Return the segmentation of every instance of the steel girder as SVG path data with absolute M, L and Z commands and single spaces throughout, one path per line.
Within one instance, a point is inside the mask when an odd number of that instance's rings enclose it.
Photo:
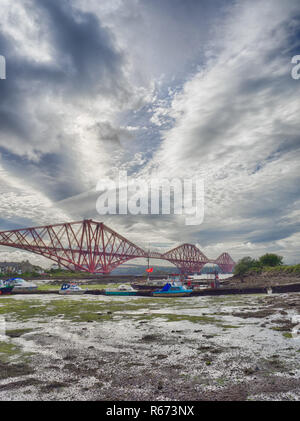
M 191 273 L 200 272 L 204 265 L 210 261 L 197 247 L 191 244 L 184 244 L 177 247 L 163 254 L 163 258 L 169 261 L 179 268 L 182 273 Z
M 235 265 L 235 263 L 234 261 L 229 254 L 225 252 L 226 253 L 222 253 L 214 262 L 216 264 L 221 268 L 223 272 L 228 273 L 232 272 Z
M 79 270 L 94 273 L 108 273 L 124 262 L 136 257 L 147 257 L 147 255 L 143 250 L 103 224 L 90 220 L 52 225 L 29 228 L 18 230 L 0 232 L 0 244 L 6 246 L 18 248 L 42 255 L 71 270 Z
M 38 254 L 50 259 L 67 269 L 97 273 L 107 274 L 123 263 L 135 258 L 151 258 L 167 260 L 175 265 L 184 273 L 191 273 L 200 272 L 204 265 L 209 262 L 218 264 L 224 271 L 231 271 L 235 263 L 228 253 L 224 253 L 215 260 L 210 260 L 195 246 L 191 244 L 183 244 L 163 254 L 156 252 L 147 252 L 142 249 L 102 223 L 90 220 L 81 221 L 27 228 L 0 232 L 0 245 L 17 248 Z

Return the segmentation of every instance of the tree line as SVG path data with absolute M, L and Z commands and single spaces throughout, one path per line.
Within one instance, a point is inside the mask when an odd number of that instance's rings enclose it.
M 257 272 L 257 273 L 261 272 L 263 268 L 268 267 L 274 267 L 283 265 L 283 257 L 276 254 L 271 253 L 267 253 L 257 259 L 253 259 L 253 258 L 248 256 L 243 258 L 239 260 L 234 269 L 234 275 L 244 275 L 248 272 Z

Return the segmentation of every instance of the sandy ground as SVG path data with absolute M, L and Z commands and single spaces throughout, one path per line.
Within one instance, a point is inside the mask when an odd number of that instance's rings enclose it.
M 180 400 L 298 400 L 300 396 L 300 293 L 270 295 L 244 295 L 209 297 L 168 298 L 85 296 L 70 297 L 50 296 L 21 296 L 0 297 L 0 400 Z

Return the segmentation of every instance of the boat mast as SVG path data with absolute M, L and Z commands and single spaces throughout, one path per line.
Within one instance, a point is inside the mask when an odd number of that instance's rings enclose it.
M 147 273 L 148 273 L 147 279 L 149 282 L 150 278 L 150 274 L 149 270 L 150 266 L 150 252 L 149 243 L 148 246 L 148 256 L 147 260 L 148 264 L 148 269 Z

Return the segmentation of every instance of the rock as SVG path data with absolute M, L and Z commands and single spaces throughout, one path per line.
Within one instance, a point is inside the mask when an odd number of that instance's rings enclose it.
M 157 341 L 159 339 L 158 335 L 153 334 L 150 334 L 146 335 L 142 337 L 142 341 L 150 342 L 151 341 Z
M 250 367 L 245 369 L 244 370 L 244 374 L 247 375 L 251 375 L 255 373 L 257 367 L 254 369 Z

